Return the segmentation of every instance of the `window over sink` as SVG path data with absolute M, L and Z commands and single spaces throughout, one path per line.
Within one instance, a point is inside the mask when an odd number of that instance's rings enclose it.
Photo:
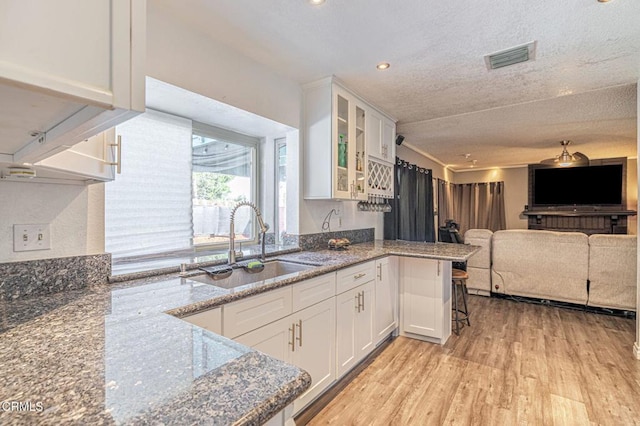
M 249 201 L 256 202 L 257 174 L 256 153 L 259 139 L 199 123 L 194 125 L 192 141 L 193 244 L 196 246 L 228 244 L 229 236 L 229 217 L 231 209 L 240 201 Z M 239 243 L 248 241 L 257 242 L 255 220 L 255 216 L 250 209 L 239 209 L 235 216 L 235 241 Z
M 122 157 L 122 173 L 116 180 L 105 185 L 105 248 L 113 255 L 113 275 L 130 272 L 176 266 L 198 256 L 218 256 L 226 258 L 229 241 L 230 212 L 239 201 L 251 201 L 258 205 L 265 221 L 271 225 L 271 233 L 286 231 L 286 169 L 298 161 L 287 161 L 288 151 L 285 146 L 298 146 L 298 130 L 168 84 L 147 78 L 147 111 L 115 129 L 127 141 Z M 253 210 L 241 207 L 235 214 L 235 242 L 248 244 L 257 243 L 258 233 Z

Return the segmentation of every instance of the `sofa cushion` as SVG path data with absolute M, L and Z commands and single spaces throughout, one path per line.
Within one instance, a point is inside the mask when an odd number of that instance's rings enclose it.
M 631 310 L 636 311 L 637 265 L 637 237 L 632 235 L 591 235 L 589 239 L 590 250 L 589 271 L 590 288 L 588 305 L 592 306 Z
M 483 247 L 478 251 L 467 261 L 467 266 L 472 267 L 487 269 L 491 268 L 491 243 L 493 232 L 487 229 L 470 229 L 464 233 L 464 243 Z
M 492 240 L 492 291 L 501 293 L 582 304 L 587 303 L 587 288 L 589 249 L 587 234 L 572 232 L 558 232 L 538 230 L 506 230 L 494 232 Z

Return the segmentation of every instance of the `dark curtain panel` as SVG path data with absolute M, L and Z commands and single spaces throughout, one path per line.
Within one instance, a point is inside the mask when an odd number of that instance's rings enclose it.
M 392 205 L 392 212 L 385 213 L 384 224 L 384 239 L 396 239 L 412 241 L 424 241 L 431 242 L 435 241 L 435 236 L 433 194 L 433 186 L 431 170 L 421 168 L 397 158 L 394 172 L 395 178 L 395 192 L 396 196 Z
M 446 219 L 454 219 L 460 226 L 460 233 L 464 234 L 466 230 L 475 228 L 488 229 L 494 231 L 506 229 L 506 222 L 504 198 L 504 182 L 453 184 L 438 179 L 438 210 L 439 214 L 438 221 L 440 226 L 444 226 Z

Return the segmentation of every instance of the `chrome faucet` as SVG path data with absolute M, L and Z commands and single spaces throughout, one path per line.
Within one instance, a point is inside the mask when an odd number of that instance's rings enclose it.
M 229 243 L 228 264 L 233 266 L 236 262 L 236 257 L 239 257 L 243 254 L 235 252 L 235 225 L 234 227 L 235 214 L 238 208 L 244 206 L 248 206 L 252 208 L 256 214 L 256 218 L 259 226 L 262 239 L 262 253 L 261 257 L 263 261 L 265 257 L 265 246 L 264 242 L 266 233 L 269 227 L 263 220 L 260 211 L 254 203 L 247 201 L 241 201 L 231 210 L 230 217 L 230 228 Z

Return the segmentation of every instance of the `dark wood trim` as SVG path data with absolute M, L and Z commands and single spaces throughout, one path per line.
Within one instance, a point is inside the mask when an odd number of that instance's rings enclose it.
M 307 424 L 345 388 L 350 383 L 365 369 L 376 359 L 378 355 L 386 349 L 396 337 L 390 335 L 364 359 L 350 371 L 328 389 L 312 403 L 294 418 L 295 424 L 298 426 Z

